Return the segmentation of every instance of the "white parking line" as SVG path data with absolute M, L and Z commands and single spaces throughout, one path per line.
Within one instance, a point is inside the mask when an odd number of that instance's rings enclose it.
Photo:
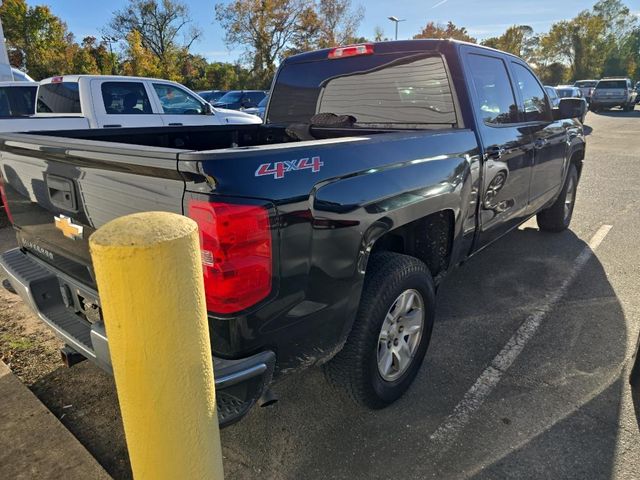
M 470 420 L 472 415 L 480 408 L 489 395 L 498 384 L 505 373 L 518 357 L 528 342 L 535 334 L 544 319 L 561 299 L 570 285 L 612 228 L 612 225 L 602 225 L 574 261 L 573 266 L 568 275 L 557 289 L 546 296 L 542 302 L 531 315 L 527 317 L 515 333 L 483 372 L 457 405 L 452 413 L 438 429 L 430 436 L 431 440 L 439 444 L 441 452 L 447 450 L 452 444 L 460 432 Z

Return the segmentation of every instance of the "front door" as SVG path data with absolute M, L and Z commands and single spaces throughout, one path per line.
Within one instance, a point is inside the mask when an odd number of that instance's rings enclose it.
M 480 196 L 478 248 L 485 246 L 521 222 L 525 217 L 529 200 L 529 187 L 531 179 L 533 159 L 533 140 L 529 131 L 523 127 L 508 69 L 503 57 L 468 47 L 464 50 L 467 75 L 477 124 L 483 147 L 483 182 Z

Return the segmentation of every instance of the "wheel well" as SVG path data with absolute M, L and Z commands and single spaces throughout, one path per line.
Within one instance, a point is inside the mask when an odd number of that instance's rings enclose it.
M 451 210 L 437 212 L 397 228 L 386 233 L 375 242 L 372 253 L 380 251 L 390 251 L 415 257 L 424 262 L 435 278 L 448 269 L 453 240 L 454 215 Z

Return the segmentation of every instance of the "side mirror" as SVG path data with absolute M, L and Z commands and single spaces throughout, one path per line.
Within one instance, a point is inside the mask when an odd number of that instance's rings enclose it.
M 585 112 L 585 103 L 583 99 L 573 98 L 564 98 L 560 100 L 558 108 L 554 110 L 554 118 L 557 120 L 577 118 L 581 118 Z
M 213 114 L 213 108 L 210 103 L 205 103 L 203 106 L 202 110 L 202 114 L 205 115 L 209 115 Z

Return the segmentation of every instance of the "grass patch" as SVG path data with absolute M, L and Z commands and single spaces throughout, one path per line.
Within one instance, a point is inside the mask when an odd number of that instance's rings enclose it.
M 25 351 L 35 347 L 35 343 L 27 337 L 20 336 L 8 333 L 0 334 L 0 344 L 2 345 L 2 349 L 7 349 L 15 351 Z

